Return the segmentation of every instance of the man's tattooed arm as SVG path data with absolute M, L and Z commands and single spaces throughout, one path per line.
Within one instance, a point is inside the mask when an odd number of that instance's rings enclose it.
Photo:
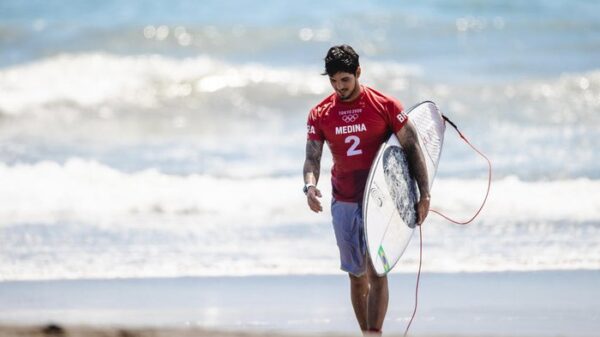
M 397 134 L 397 136 L 403 149 L 406 151 L 409 168 L 411 175 L 416 179 L 420 194 L 420 198 L 415 206 L 417 213 L 417 224 L 421 225 L 424 221 L 429 211 L 430 199 L 428 175 L 424 156 L 423 155 L 419 148 L 418 141 L 418 137 L 414 126 L 409 121 Z
M 419 148 L 416 131 L 412 123 L 408 123 L 396 134 L 404 151 L 406 151 L 410 172 L 414 179 L 416 179 L 421 198 L 429 197 L 429 184 L 425 160 L 422 153 Z
M 304 180 L 305 184 L 311 184 L 316 185 L 319 179 L 320 173 L 321 158 L 323 149 L 323 141 L 308 140 L 306 144 L 306 155 L 303 172 Z

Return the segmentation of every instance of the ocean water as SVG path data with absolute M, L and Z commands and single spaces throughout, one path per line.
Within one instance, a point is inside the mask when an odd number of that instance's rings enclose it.
M 360 2 L 212 1 L 12 1 L 0 1 L 0 280 L 255 275 L 340 274 L 337 250 L 328 212 L 330 155 L 325 153 L 320 186 L 324 193 L 325 213 L 311 214 L 301 193 L 307 111 L 332 90 L 322 75 L 324 53 L 332 44 L 349 43 L 361 54 L 362 83 L 399 98 L 407 107 L 424 100 L 433 100 L 493 162 L 494 172 L 490 200 L 478 219 L 466 227 L 451 224 L 431 213 L 424 227 L 424 269 L 433 272 L 465 272 L 600 269 L 600 3 L 593 1 L 364 1 Z M 432 191 L 432 207 L 456 218 L 468 218 L 482 202 L 487 180 L 487 165 L 448 128 L 438 175 Z M 415 272 L 418 258 L 418 240 L 413 240 L 395 272 Z

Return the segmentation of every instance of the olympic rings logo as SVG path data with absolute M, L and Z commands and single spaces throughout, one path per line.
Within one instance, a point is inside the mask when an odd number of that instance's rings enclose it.
M 346 115 L 342 116 L 342 120 L 347 123 L 351 123 L 356 121 L 358 119 L 359 115 L 357 114 L 353 114 L 349 115 Z

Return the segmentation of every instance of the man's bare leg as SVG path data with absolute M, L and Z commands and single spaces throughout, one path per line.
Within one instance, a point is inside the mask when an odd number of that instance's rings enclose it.
M 368 317 L 368 312 L 367 310 L 369 289 L 368 278 L 366 273 L 360 276 L 355 276 L 349 273 L 351 288 L 351 299 L 356 318 L 363 332 L 367 331 L 368 327 L 367 319 Z
M 364 334 L 380 334 L 388 307 L 389 295 L 387 276 L 379 277 L 373 267 L 369 257 L 368 256 L 367 272 L 360 276 L 349 275 L 351 283 L 351 299 L 355 314 L 360 327 Z
M 367 304 L 368 311 L 367 312 L 367 329 L 372 332 L 380 332 L 382 328 L 387 311 L 389 299 L 389 294 L 387 276 L 378 276 L 372 265 L 369 256 L 367 267 L 367 274 L 369 282 L 369 290 Z

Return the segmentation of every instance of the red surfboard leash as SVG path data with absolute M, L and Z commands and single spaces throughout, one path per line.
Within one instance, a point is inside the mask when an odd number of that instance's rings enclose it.
M 443 119 L 451 125 L 462 139 L 476 152 L 487 161 L 488 167 L 488 181 L 486 194 L 478 210 L 470 219 L 462 221 L 453 219 L 434 209 L 430 209 L 429 211 L 437 214 L 450 222 L 461 225 L 465 225 L 471 222 L 479 215 L 487 200 L 490 191 L 492 178 L 492 164 L 488 157 L 483 154 L 483 153 L 470 143 L 466 137 L 461 133 L 455 123 L 454 123 L 446 116 L 442 114 Z M 422 256 L 423 244 L 422 229 L 419 225 L 419 260 L 417 277 L 415 291 L 415 297 L 414 310 L 404 333 L 404 337 L 406 337 L 416 314 L 418 303 L 418 295 L 421 271 L 422 263 Z
M 445 121 L 449 123 L 456 131 L 463 140 L 476 152 L 487 161 L 488 167 L 488 177 L 487 190 L 484 198 L 481 205 L 477 211 L 470 219 L 462 221 L 453 219 L 445 215 L 439 211 L 432 209 L 429 211 L 439 215 L 445 219 L 453 223 L 461 225 L 465 225 L 471 222 L 479 215 L 485 204 L 489 195 L 490 190 L 491 186 L 492 176 L 492 166 L 491 162 L 487 156 L 470 143 L 468 139 L 461 133 L 456 125 L 446 116 L 442 115 Z

